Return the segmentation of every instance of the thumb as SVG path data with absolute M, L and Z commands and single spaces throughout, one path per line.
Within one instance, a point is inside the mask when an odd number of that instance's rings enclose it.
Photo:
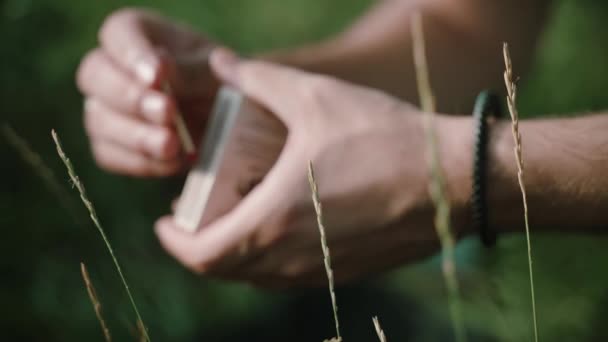
M 176 226 L 172 217 L 161 218 L 156 224 L 156 233 L 163 247 L 174 257 L 188 267 L 198 272 L 203 272 L 212 267 L 232 251 L 238 249 L 239 244 L 249 238 L 263 227 L 267 229 L 274 224 L 280 224 L 281 213 L 285 213 L 293 197 L 287 189 L 292 188 L 306 166 L 297 160 L 293 151 L 286 147 L 280 158 L 261 183 L 257 186 L 230 212 L 193 234 L 185 232 Z
M 224 48 L 217 48 L 211 53 L 210 60 L 211 68 L 221 80 L 236 87 L 249 97 L 273 112 L 286 126 L 291 127 L 298 118 L 298 105 L 297 98 L 294 94 L 295 85 L 310 76 L 306 73 L 295 69 L 264 61 L 240 59 L 232 52 Z

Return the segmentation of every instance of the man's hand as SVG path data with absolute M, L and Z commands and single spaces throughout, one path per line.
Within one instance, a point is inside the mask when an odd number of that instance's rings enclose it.
M 425 146 L 421 115 L 415 107 L 375 90 L 356 86 L 324 76 L 312 74 L 261 61 L 242 61 L 223 49 L 212 54 L 211 65 L 222 80 L 233 85 L 276 115 L 288 129 L 287 141 L 276 163 L 260 184 L 242 199 L 234 209 L 203 227 L 193 235 L 177 228 L 171 215 L 157 221 L 157 233 L 163 246 L 177 259 L 194 270 L 271 286 L 323 284 L 325 276 L 316 218 L 307 177 L 307 163 L 313 162 L 324 210 L 327 233 L 336 279 L 342 281 L 423 258 L 437 251 L 439 245 L 432 223 L 433 209 L 427 193 L 428 180 L 425 159 Z M 459 119 L 440 116 L 436 119 L 438 132 L 443 139 L 440 146 L 444 163 L 456 164 L 448 175 L 456 225 L 460 229 L 466 216 L 465 204 L 469 194 L 470 146 L 467 142 L 472 136 L 469 125 L 453 126 Z M 245 180 L 234 180 L 234 187 Z
M 187 27 L 175 23 L 153 12 L 136 9 L 123 9 L 108 17 L 99 31 L 99 46 L 88 53 L 81 63 L 77 75 L 78 86 L 85 95 L 85 124 L 96 160 L 104 168 L 115 172 L 137 176 L 164 176 L 174 174 L 185 164 L 180 152 L 180 143 L 173 124 L 178 108 L 184 115 L 195 141 L 200 137 L 211 101 L 218 84 L 211 76 L 208 66 L 208 56 L 211 46 L 210 42 Z M 168 84 L 174 93 L 170 95 L 163 92 L 163 84 Z

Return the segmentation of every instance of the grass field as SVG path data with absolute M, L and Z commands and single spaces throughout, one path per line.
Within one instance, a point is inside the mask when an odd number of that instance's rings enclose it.
M 56 128 L 90 195 L 120 259 L 153 340 L 197 340 L 224 341 L 259 340 L 319 341 L 333 334 L 332 312 L 326 289 L 273 293 L 193 276 L 164 254 L 151 231 L 152 220 L 169 209 L 168 199 L 178 192 L 182 180 L 146 181 L 117 177 L 102 172 L 93 164 L 82 127 L 81 99 L 74 86 L 74 73 L 81 55 L 95 44 L 96 30 L 104 16 L 120 6 L 145 4 L 184 21 L 244 53 L 314 40 L 340 30 L 369 5 L 371 0 L 261 0 L 107 1 L 85 2 L 41 0 L 5 0 L 0 3 L 1 46 L 0 85 L 3 101 L 0 122 L 8 121 L 54 171 L 69 191 L 68 177 L 56 155 L 50 135 L 51 128 Z M 0 225 L 4 234 L 0 240 L 2 280 L 0 287 L 0 325 L 6 340 L 29 339 L 52 341 L 103 339 L 80 275 L 80 260 L 87 264 L 115 339 L 121 341 L 136 335 L 135 318 L 104 246 L 79 201 L 76 213 L 84 223 L 77 226 L 31 168 L 27 166 L 13 148 L 0 139 L 0 174 L 4 180 L 0 194 Z M 607 108 L 608 66 L 608 31 L 604 28 L 608 13 L 608 3 L 589 0 L 563 0 L 556 3 L 531 73 L 521 78 L 520 112 L 522 116 L 559 115 Z M 598 237 L 533 235 L 535 275 L 541 341 L 608 341 L 608 331 L 603 324 L 608 313 L 608 273 L 604 272 L 608 255 L 608 239 Z M 340 327 L 346 341 L 376 341 L 371 316 L 378 315 L 389 340 L 444 341 L 451 338 L 443 281 L 436 259 L 337 290 L 340 302 Z M 465 241 L 457 249 L 466 324 L 481 341 L 528 341 L 532 335 L 524 234 L 502 238 L 497 250 L 485 253 L 475 241 Z

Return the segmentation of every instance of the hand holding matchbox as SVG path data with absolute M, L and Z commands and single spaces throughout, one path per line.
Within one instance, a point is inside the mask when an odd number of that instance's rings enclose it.
M 284 145 L 287 134 L 286 127 L 273 115 L 246 98 L 239 91 L 224 85 L 219 91 L 201 144 L 198 159 L 188 175 L 175 212 L 176 225 L 188 232 L 195 232 L 200 227 L 230 211 L 268 172 L 276 161 Z

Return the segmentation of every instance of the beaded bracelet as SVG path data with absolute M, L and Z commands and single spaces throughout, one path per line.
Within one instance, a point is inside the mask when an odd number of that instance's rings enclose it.
M 491 247 L 496 244 L 497 236 L 496 231 L 491 228 L 488 223 L 487 188 L 487 166 L 488 158 L 487 153 L 489 121 L 500 117 L 502 113 L 499 97 L 496 94 L 489 91 L 483 91 L 477 97 L 473 112 L 473 117 L 475 126 L 474 131 L 473 179 L 473 188 L 471 201 L 472 205 L 473 222 L 479 231 L 482 243 L 487 247 Z

